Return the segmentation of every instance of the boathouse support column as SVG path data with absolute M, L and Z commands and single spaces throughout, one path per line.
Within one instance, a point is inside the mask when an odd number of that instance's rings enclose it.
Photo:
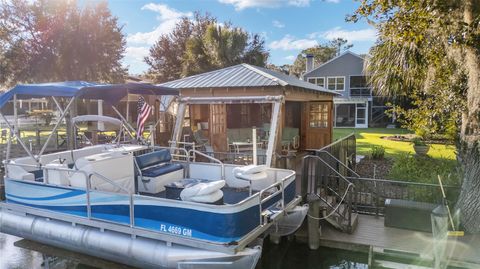
M 320 245 L 320 230 L 319 232 L 320 227 L 319 223 L 320 215 L 320 199 L 315 195 L 310 194 L 308 198 L 309 207 L 307 216 L 308 220 L 308 245 L 311 250 L 317 250 Z

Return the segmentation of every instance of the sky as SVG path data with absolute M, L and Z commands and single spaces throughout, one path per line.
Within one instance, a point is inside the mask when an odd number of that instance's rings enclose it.
M 113 15 L 118 17 L 120 25 L 123 25 L 123 31 L 127 37 L 127 46 L 124 61 L 124 65 L 128 67 L 131 74 L 140 74 L 148 69 L 148 65 L 143 62 L 143 58 L 148 55 L 149 48 L 153 45 L 160 35 L 169 33 L 182 16 L 192 17 L 195 11 L 207 12 L 218 18 L 219 23 L 229 21 L 235 26 L 241 27 L 251 33 L 259 33 L 264 37 L 267 49 L 270 53 L 269 63 L 277 65 L 292 64 L 297 55 L 304 49 L 318 44 L 322 44 L 339 37 L 347 39 L 353 46 L 350 50 L 359 54 L 366 53 L 376 40 L 376 30 L 364 21 L 354 23 L 345 21 L 346 16 L 355 10 L 359 3 L 352 0 L 165 0 L 161 1 L 127 0 L 109 0 L 109 5 Z

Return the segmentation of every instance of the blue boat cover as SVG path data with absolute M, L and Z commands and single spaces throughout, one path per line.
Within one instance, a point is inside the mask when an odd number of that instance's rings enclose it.
M 16 94 L 18 99 L 28 99 L 38 97 L 48 97 L 52 96 L 59 97 L 77 97 L 87 99 L 98 99 L 103 100 L 111 104 L 115 104 L 129 93 L 133 94 L 152 95 L 178 95 L 178 90 L 162 86 L 158 86 L 146 83 L 107 84 L 103 84 L 80 81 L 67 81 L 65 82 L 59 82 L 35 84 L 20 84 L 0 96 L 0 108 L 4 106 Z

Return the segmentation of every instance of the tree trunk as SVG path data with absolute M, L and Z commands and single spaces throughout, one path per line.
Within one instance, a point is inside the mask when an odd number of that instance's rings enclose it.
M 468 75 L 467 107 L 462 116 L 462 123 L 460 136 L 461 140 L 461 158 L 465 172 L 460 195 L 457 206 L 460 210 L 462 223 L 466 231 L 472 233 L 480 233 L 480 155 L 479 148 L 480 134 L 480 55 L 474 47 L 466 45 L 465 48 L 465 62 Z M 477 0 L 470 0 L 465 2 L 464 15 L 464 22 L 471 25 L 473 21 L 474 17 L 473 11 L 475 3 L 480 2 Z

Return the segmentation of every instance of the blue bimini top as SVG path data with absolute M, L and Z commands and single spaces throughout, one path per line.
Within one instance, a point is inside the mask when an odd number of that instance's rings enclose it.
M 115 104 L 128 94 L 155 95 L 178 95 L 180 91 L 167 87 L 154 85 L 146 83 L 107 84 L 103 84 L 80 81 L 68 81 L 64 82 L 58 82 L 35 84 L 20 84 L 0 96 L 0 109 L 10 100 L 13 99 L 13 95 L 17 95 L 17 99 L 29 99 L 37 97 L 77 97 L 85 99 L 90 99 L 103 100 L 111 104 Z

